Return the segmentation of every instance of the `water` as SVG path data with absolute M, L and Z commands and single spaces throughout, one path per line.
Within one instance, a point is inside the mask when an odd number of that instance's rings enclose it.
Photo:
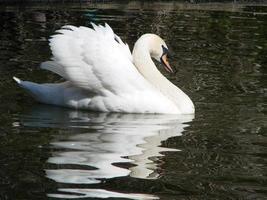
M 0 113 L 0 163 L 0 199 L 96 199 L 100 198 L 131 199 L 267 199 L 267 163 L 266 112 L 267 82 L 266 76 L 267 34 L 267 5 L 261 4 L 248 5 L 244 4 L 196 4 L 168 2 L 143 2 L 133 1 L 126 3 L 108 3 L 75 5 L 45 5 L 0 7 L 0 21 L 3 28 L 0 33 L 1 42 L 0 49 Z M 179 71 L 175 76 L 167 75 L 170 80 L 186 92 L 192 99 L 196 106 L 196 116 L 117 114 L 82 112 L 37 104 L 14 83 L 12 76 L 37 82 L 56 82 L 61 81 L 58 76 L 39 69 L 38 64 L 51 58 L 47 39 L 57 29 L 66 24 L 89 26 L 90 22 L 101 23 L 107 22 L 122 39 L 132 47 L 135 41 L 144 33 L 151 32 L 161 35 L 174 52 L 170 63 Z

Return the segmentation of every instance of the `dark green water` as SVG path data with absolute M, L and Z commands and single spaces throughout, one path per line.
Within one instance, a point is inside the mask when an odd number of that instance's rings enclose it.
M 193 4 L 136 2 L 122 4 L 116 3 L 77 5 L 50 5 L 18 7 L 0 7 L 0 20 L 2 28 L 0 34 L 0 149 L 0 200 L 39 199 L 92 199 L 103 198 L 154 199 L 158 198 L 166 200 L 179 199 L 267 199 L 267 122 L 266 113 L 267 89 L 267 5 L 223 4 Z M 12 76 L 37 82 L 53 82 L 60 81 L 59 77 L 38 68 L 39 63 L 51 58 L 47 40 L 54 31 L 66 24 L 89 26 L 90 22 L 101 23 L 107 22 L 122 39 L 132 47 L 137 38 L 148 32 L 159 34 L 173 50 L 171 64 L 177 68 L 178 72 L 176 76 L 165 75 L 173 82 L 187 93 L 196 105 L 196 116 L 102 114 L 76 111 L 37 104 L 14 83 Z

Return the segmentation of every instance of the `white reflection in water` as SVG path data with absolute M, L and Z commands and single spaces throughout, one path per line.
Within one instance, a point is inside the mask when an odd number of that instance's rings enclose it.
M 63 189 L 59 189 L 60 193 L 61 192 L 73 193 L 70 195 L 69 193 L 68 195 L 61 193 L 63 194 L 48 194 L 48 197 L 61 198 L 67 199 L 84 198 L 125 198 L 139 200 L 158 199 L 160 199 L 157 197 L 152 195 L 142 194 L 135 194 L 129 193 L 129 194 L 114 192 L 109 191 L 101 189 L 77 189 L 69 188 L 65 188 Z
M 59 183 L 82 184 L 95 184 L 100 183 L 102 179 L 108 179 L 118 177 L 129 176 L 137 178 L 150 179 L 154 179 L 159 176 L 160 166 L 155 163 L 162 156 L 161 152 L 180 150 L 160 147 L 161 143 L 171 137 L 180 136 L 187 125 L 186 122 L 190 122 L 194 116 L 190 115 L 163 115 L 141 114 L 122 114 L 92 113 L 39 106 L 28 115 L 23 116 L 21 119 L 24 126 L 63 128 L 69 130 L 71 134 L 68 132 L 65 137 L 60 136 L 50 143 L 55 150 L 47 162 L 53 164 L 65 166 L 69 165 L 67 169 L 45 169 L 47 177 Z M 138 194 L 125 194 L 99 189 L 83 189 L 65 188 L 58 191 L 72 193 L 53 194 L 49 194 L 50 197 L 63 198 L 81 198 L 90 197 L 101 198 L 112 197 L 136 199 L 154 199 L 158 197 L 148 195 Z M 134 164 L 133 167 L 125 168 L 114 166 L 117 163 L 129 163 Z M 71 170 L 71 166 L 77 166 Z

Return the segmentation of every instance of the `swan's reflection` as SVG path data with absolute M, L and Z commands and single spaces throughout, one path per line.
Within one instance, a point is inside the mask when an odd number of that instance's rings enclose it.
M 171 137 L 179 136 L 187 125 L 185 123 L 192 120 L 194 116 L 188 115 L 179 116 L 174 115 L 126 114 L 91 113 L 69 110 L 45 106 L 37 106 L 30 114 L 22 116 L 22 122 L 24 126 L 63 128 L 64 130 L 68 130 L 66 135 L 57 137 L 50 143 L 52 148 L 55 149 L 52 155 L 47 162 L 52 164 L 61 165 L 61 169 L 46 169 L 47 177 L 59 183 L 84 184 L 95 184 L 100 183 L 102 179 L 108 179 L 116 177 L 129 176 L 137 178 L 156 178 L 159 176 L 158 172 L 159 166 L 154 162 L 163 155 L 159 152 L 168 151 L 179 151 L 175 149 L 160 147 L 161 143 Z M 74 198 L 78 194 L 84 197 L 95 197 L 99 198 L 107 196 L 111 197 L 120 195 L 105 190 L 81 189 L 70 189 L 64 188 L 59 191 L 75 193 L 72 195 L 54 194 L 49 196 L 61 198 Z M 128 194 L 122 198 L 143 199 L 154 198 L 154 196 L 143 196 L 140 198 L 140 194 Z M 133 167 L 127 168 L 118 167 L 113 164 L 131 163 Z M 75 165 L 75 169 L 70 168 Z

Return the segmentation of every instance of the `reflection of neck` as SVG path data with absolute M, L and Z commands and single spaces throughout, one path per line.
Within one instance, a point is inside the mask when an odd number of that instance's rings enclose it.
M 145 38 L 141 37 L 136 43 L 133 50 L 133 61 L 135 65 L 139 71 L 145 78 L 148 81 L 154 86 L 164 95 L 172 101 L 178 108 L 182 114 L 189 114 L 194 113 L 194 106 L 190 98 L 181 90 L 173 84 L 165 77 L 161 74 L 161 73 L 157 68 L 152 60 L 149 52 L 151 52 L 150 48 L 151 39 L 150 41 L 147 37 Z
M 132 163 L 136 165 L 136 166 L 130 168 L 131 173 L 130 174 L 131 177 L 153 179 L 158 178 L 159 175 L 156 169 L 160 167 L 156 161 L 155 163 L 155 159 L 159 159 L 158 158 L 163 156 L 164 155 L 160 153 L 162 152 L 178 151 L 180 150 L 161 147 L 160 148 L 161 143 L 171 137 L 178 136 L 182 133 L 184 125 L 181 124 L 181 127 L 170 127 L 170 129 L 162 130 L 155 131 L 155 135 L 152 135 L 144 138 L 145 143 L 138 144 L 138 147 L 142 148 L 142 153 L 137 155 L 129 156 L 129 160 L 130 159 L 134 161 Z

